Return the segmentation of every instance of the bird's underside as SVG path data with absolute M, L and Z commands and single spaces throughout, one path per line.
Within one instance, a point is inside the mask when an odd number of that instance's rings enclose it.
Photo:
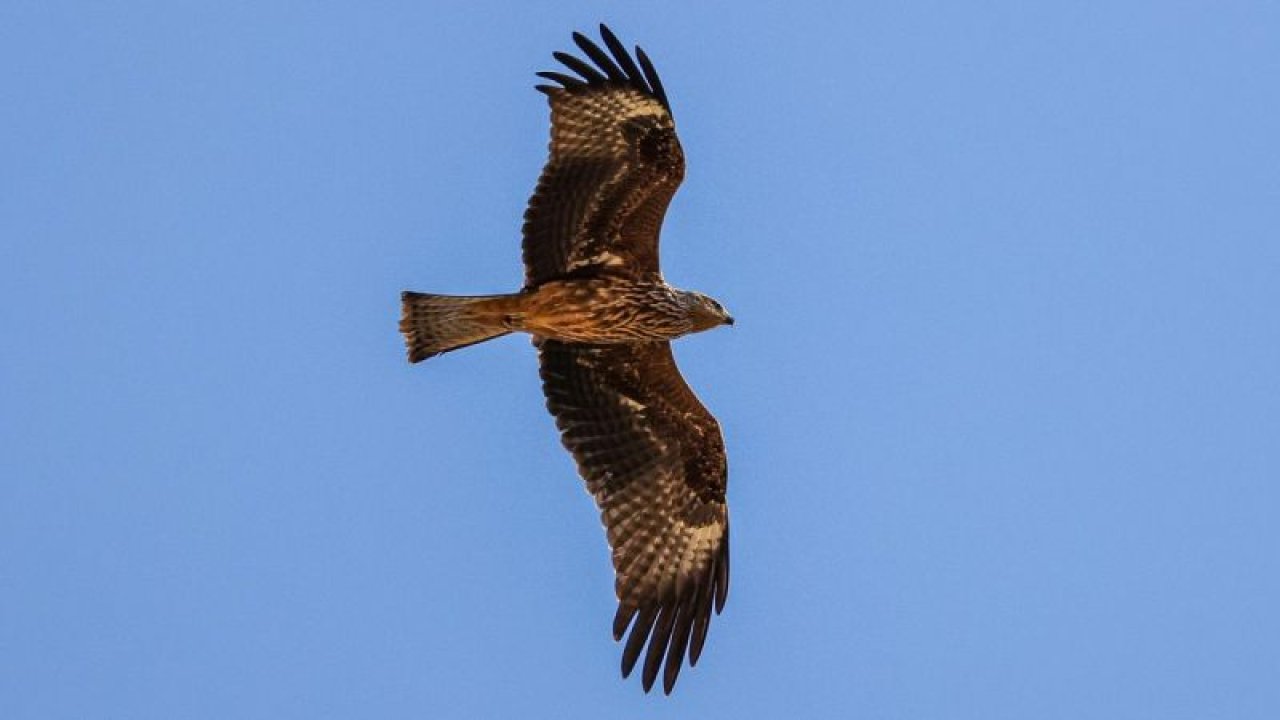
M 554 56 L 576 75 L 538 73 L 556 84 L 537 87 L 549 97 L 552 113 L 550 155 L 525 215 L 523 251 L 526 287 L 514 294 L 463 297 L 404 292 L 401 325 L 412 363 L 512 332 L 529 332 L 538 348 L 546 403 L 600 511 L 612 552 L 619 606 L 612 626 L 616 640 L 626 637 L 622 661 L 623 676 L 628 676 L 643 654 L 643 688 L 648 691 L 662 669 L 664 691 L 670 693 L 685 658 L 692 666 L 700 657 L 713 611 L 720 613 L 727 595 L 729 563 L 726 459 L 719 425 L 681 378 L 668 341 L 733 321 L 723 307 L 705 295 L 671 288 L 662 279 L 658 259 L 658 236 L 665 211 L 684 174 L 684 159 L 663 87 L 646 55 L 637 47 L 634 60 L 608 28 L 600 26 L 607 52 L 576 32 L 573 40 L 590 62 L 561 52 Z
M 590 267 L 572 277 L 552 279 L 516 294 L 461 297 L 408 292 L 402 294 L 404 314 L 401 325 L 413 362 L 509 332 L 522 331 L 541 339 L 590 344 L 608 344 L 671 340 L 690 333 L 734 322 L 719 304 L 703 295 L 671 288 L 658 276 L 634 277 L 609 270 L 596 271 Z

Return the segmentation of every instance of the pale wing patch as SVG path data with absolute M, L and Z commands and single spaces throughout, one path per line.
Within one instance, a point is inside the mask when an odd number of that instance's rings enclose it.
M 609 159 L 624 157 L 630 148 L 622 131 L 624 124 L 642 116 L 651 116 L 656 126 L 674 128 L 670 116 L 659 102 L 633 89 L 620 88 L 608 93 L 584 94 L 561 89 L 553 95 L 552 110 L 551 159 L 555 160 L 568 156 L 576 158 Z
M 644 411 L 647 406 L 624 395 L 618 397 L 620 403 L 624 406 L 638 413 Z
M 622 257 L 612 252 L 606 250 L 600 253 L 593 259 L 595 264 L 610 267 L 619 267 L 623 265 L 625 261 Z M 573 263 L 577 265 L 582 263 Z

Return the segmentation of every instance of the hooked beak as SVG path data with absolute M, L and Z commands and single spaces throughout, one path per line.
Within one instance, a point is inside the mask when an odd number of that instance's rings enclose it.
M 735 322 L 733 316 L 726 316 L 724 320 L 724 324 L 732 326 Z

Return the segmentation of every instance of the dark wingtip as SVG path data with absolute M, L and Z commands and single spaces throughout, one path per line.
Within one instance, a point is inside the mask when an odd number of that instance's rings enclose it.
M 635 54 L 653 95 L 670 111 L 669 102 L 662 83 L 651 61 L 641 47 L 637 45 L 635 48 Z
M 666 659 L 663 682 L 664 686 L 664 694 L 669 695 L 674 687 L 682 667 L 690 639 L 690 635 L 697 611 L 697 602 L 700 594 L 696 589 L 692 594 L 684 597 L 680 605 Z
M 623 679 L 629 677 L 644 647 L 654 623 L 657 618 L 657 614 L 651 607 L 641 610 L 630 630 L 630 634 L 624 647 L 621 666 Z
M 539 77 L 553 81 L 560 84 L 561 89 L 572 89 L 586 85 L 581 79 L 553 71 L 540 71 L 535 73 Z M 537 86 L 541 88 L 547 86 Z
M 717 615 L 721 613 L 726 602 L 729 588 L 730 564 L 730 548 L 729 535 L 730 527 L 726 525 L 722 541 L 722 551 L 717 563 L 716 574 L 717 584 L 715 602 L 715 610 Z
M 673 627 L 677 617 L 677 607 L 670 604 L 663 604 L 659 612 L 659 616 L 649 641 L 643 671 L 643 683 L 647 693 L 653 685 L 664 658 L 671 639 Z
M 612 630 L 614 642 L 620 641 L 625 634 L 627 628 L 630 624 L 637 611 L 636 607 L 629 605 L 620 603 L 614 618 Z
M 607 82 L 606 77 L 588 63 L 575 56 L 562 51 L 557 51 L 552 54 L 555 59 L 585 79 L 588 85 L 601 85 Z
M 644 83 L 643 75 L 623 45 L 614 33 L 606 25 L 600 24 L 601 36 L 610 52 L 623 71 L 630 83 L 639 84 Z
M 614 83 L 627 85 L 659 101 L 669 113 L 670 107 L 665 91 L 652 63 L 640 47 L 635 47 L 635 61 L 605 22 L 599 24 L 599 31 L 608 53 L 583 33 L 573 31 L 572 38 L 576 46 L 589 58 L 591 62 L 561 51 L 554 52 L 553 57 L 582 78 L 572 78 L 561 73 L 539 72 L 538 76 L 558 82 L 567 89 L 582 87 L 599 87 Z M 536 89 L 548 94 L 554 86 L 537 85 Z
M 717 578 L 713 575 L 705 582 L 700 584 L 696 592 L 695 607 L 690 635 L 691 635 L 688 656 L 690 667 L 696 666 L 704 646 L 711 621 L 712 615 L 711 611 Z
M 594 42 L 580 33 L 574 32 L 573 38 L 578 47 L 607 75 L 610 82 L 624 83 L 628 81 L 627 76 L 609 56 Z

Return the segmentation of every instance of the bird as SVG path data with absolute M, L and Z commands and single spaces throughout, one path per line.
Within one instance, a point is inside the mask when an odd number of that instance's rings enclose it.
M 726 452 L 720 425 L 684 380 L 672 356 L 671 340 L 735 322 L 722 304 L 707 295 L 668 286 L 659 267 L 659 234 L 668 205 L 685 175 L 685 160 L 664 86 L 647 54 L 637 45 L 633 57 L 606 24 L 598 28 L 606 50 L 580 32 L 571 35 L 583 58 L 563 51 L 552 54 L 571 74 L 547 70 L 536 74 L 550 83 L 534 86 L 547 96 L 551 113 L 549 156 L 525 212 L 522 230 L 523 286 L 518 292 L 498 295 L 452 296 L 404 291 L 400 327 L 411 363 L 515 332 L 528 333 L 537 350 L 546 404 L 588 490 L 595 499 L 611 550 L 618 604 L 612 627 L 615 642 L 624 639 L 621 676 L 629 677 L 643 653 L 642 688 L 649 693 L 661 668 L 664 694 L 671 694 L 685 659 L 692 668 L 702 653 L 712 615 L 723 611 L 729 586 L 729 527 Z

